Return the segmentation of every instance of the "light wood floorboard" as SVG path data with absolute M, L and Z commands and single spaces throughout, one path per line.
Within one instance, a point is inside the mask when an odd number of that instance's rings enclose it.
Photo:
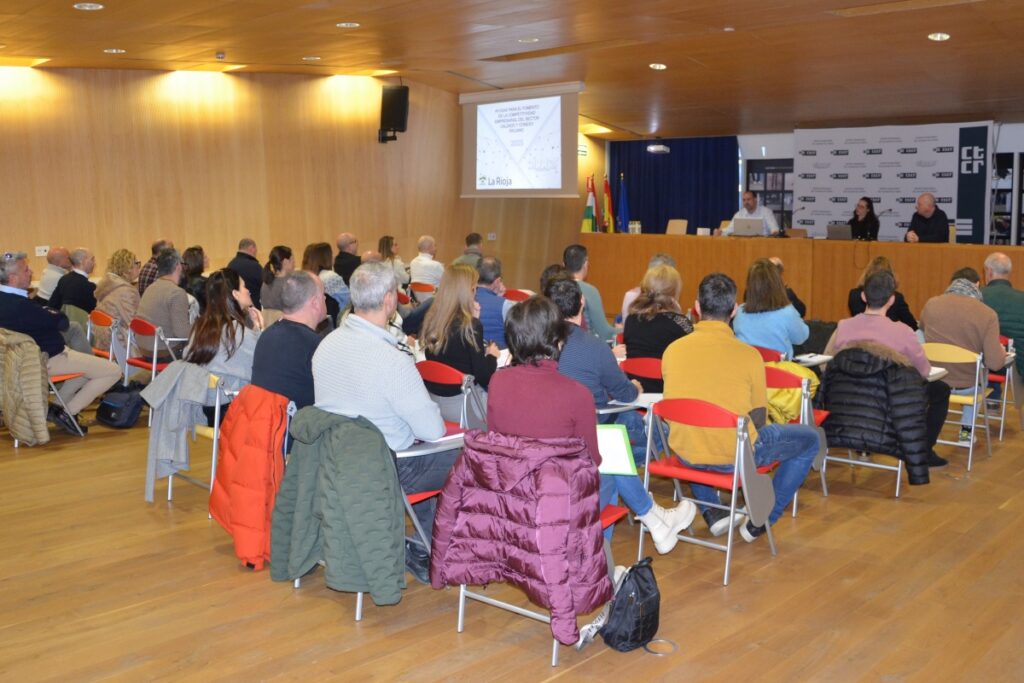
M 143 503 L 147 429 L 116 431 L 94 426 L 84 441 L 57 432 L 47 447 L 14 449 L 5 430 L 0 438 L 0 681 L 176 680 L 511 681 L 1003 681 L 1024 680 L 1024 494 L 1024 455 L 1015 414 L 992 459 L 976 457 L 973 473 L 965 473 L 965 451 L 939 447 L 953 461 L 925 487 L 904 486 L 901 499 L 893 499 L 893 474 L 833 465 L 829 471 L 830 497 L 823 498 L 815 475 L 801 491 L 799 518 L 784 517 L 775 527 L 780 555 L 772 559 L 764 541 L 736 547 L 731 586 L 721 587 L 722 554 L 683 544 L 654 562 L 662 594 L 660 636 L 679 644 L 674 655 L 618 654 L 597 642 L 581 653 L 562 647 L 560 667 L 549 667 L 550 637 L 547 626 L 471 602 L 467 609 L 467 633 L 455 633 L 457 591 L 436 591 L 412 582 L 399 606 L 378 608 L 367 598 L 363 622 L 353 622 L 355 596 L 326 589 L 320 571 L 296 589 L 239 566 L 226 533 L 206 515 L 206 492 L 177 482 L 174 502 Z M 635 556 L 637 527 L 621 522 L 614 535 L 617 562 L 628 565 Z M 209 442 L 200 442 L 193 453 L 193 472 L 203 477 L 209 469 Z M 491 586 L 487 592 L 526 604 L 524 596 L 505 586 Z M 671 487 L 658 485 L 659 499 L 668 502 Z

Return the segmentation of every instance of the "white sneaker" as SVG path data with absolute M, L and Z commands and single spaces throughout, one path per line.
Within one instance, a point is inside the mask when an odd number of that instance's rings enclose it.
M 674 508 L 665 510 L 655 502 L 648 513 L 639 517 L 640 521 L 646 526 L 650 532 L 658 554 L 666 554 L 674 548 L 678 540 L 678 534 L 685 529 L 689 528 L 697 514 L 697 507 L 690 501 L 683 501 Z

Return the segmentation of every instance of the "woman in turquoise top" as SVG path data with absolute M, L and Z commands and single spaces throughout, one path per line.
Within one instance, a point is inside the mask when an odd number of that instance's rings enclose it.
M 754 261 L 748 272 L 744 302 L 739 308 L 732 324 L 736 337 L 749 344 L 774 350 L 793 358 L 793 345 L 803 343 L 809 337 L 809 328 L 789 301 L 778 268 L 768 259 L 761 258 Z

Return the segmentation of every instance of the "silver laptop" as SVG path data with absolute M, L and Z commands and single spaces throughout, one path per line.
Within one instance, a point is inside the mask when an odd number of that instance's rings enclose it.
M 852 240 L 852 227 L 847 223 L 835 223 L 827 225 L 827 240 Z
M 764 232 L 764 219 L 760 218 L 737 218 L 733 220 L 733 236 L 763 236 Z

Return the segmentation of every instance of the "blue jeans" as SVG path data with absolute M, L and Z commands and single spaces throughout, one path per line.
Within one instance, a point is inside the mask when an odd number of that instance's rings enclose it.
M 779 460 L 780 464 L 774 476 L 773 485 L 775 496 L 775 504 L 769 516 L 769 523 L 774 524 L 782 514 L 805 479 L 819 450 L 818 432 L 814 428 L 803 425 L 788 425 L 770 424 L 758 430 L 758 438 L 754 446 L 754 462 L 759 467 Z M 690 484 L 694 498 L 703 503 L 719 503 L 718 490 L 712 487 L 698 484 Z M 686 465 L 699 469 L 718 472 L 733 472 L 733 465 L 706 465 L 684 462 Z M 701 505 L 702 511 L 707 509 L 706 505 Z
M 973 426 L 974 420 L 974 406 L 968 405 L 962 405 L 961 426 L 969 428 Z M 961 389 L 951 389 L 950 393 L 954 395 L 967 396 L 973 396 L 975 389 L 972 387 Z M 978 388 L 980 398 L 984 396 L 985 388 Z
M 639 476 L 631 475 L 612 475 L 600 474 L 600 509 L 603 510 L 606 505 L 614 503 L 621 497 L 624 503 L 638 516 L 646 515 L 653 507 L 653 500 L 644 488 L 643 483 Z M 613 525 L 605 530 L 605 538 L 611 540 Z

